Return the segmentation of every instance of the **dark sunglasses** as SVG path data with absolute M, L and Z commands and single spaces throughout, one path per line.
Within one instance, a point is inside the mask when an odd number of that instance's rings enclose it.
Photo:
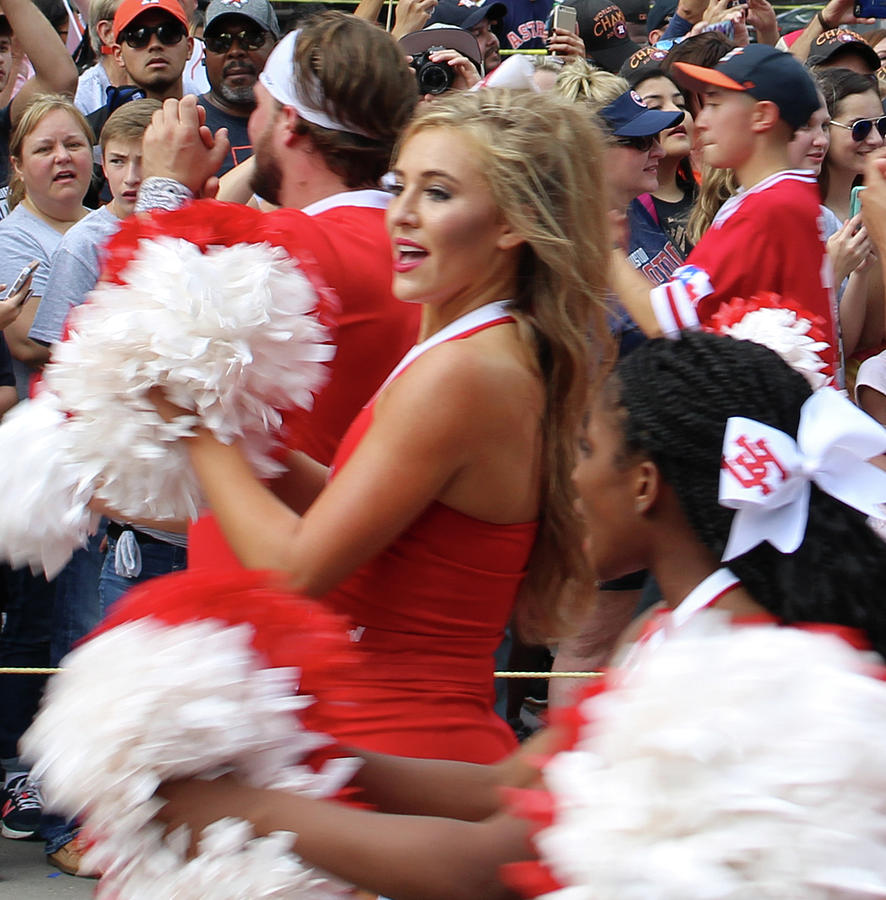
M 212 35 L 204 34 L 203 38 L 205 46 L 212 52 L 219 54 L 227 52 L 232 46 L 236 39 L 243 50 L 248 51 L 260 49 L 267 41 L 267 32 L 259 29 L 254 30 L 246 30 L 236 33 L 230 33 L 224 32 Z
M 875 126 L 881 136 L 886 136 L 886 116 L 876 118 L 864 119 L 858 120 L 850 125 L 831 120 L 830 124 L 850 130 L 852 140 L 856 142 L 862 142 L 868 137 Z
M 178 44 L 185 36 L 186 32 L 183 26 L 177 22 L 164 22 L 155 26 L 143 26 L 125 29 L 119 37 L 132 49 L 145 49 L 149 44 L 154 34 L 162 45 L 171 46 Z
M 647 152 L 652 149 L 653 145 L 657 139 L 657 135 L 650 135 L 646 136 L 620 137 L 616 139 L 616 145 L 630 147 L 640 152 Z

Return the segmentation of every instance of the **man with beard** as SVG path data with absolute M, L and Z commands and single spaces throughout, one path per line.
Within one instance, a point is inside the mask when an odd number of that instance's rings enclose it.
M 310 261 L 336 296 L 334 319 L 336 351 L 328 381 L 310 411 L 298 410 L 285 414 L 288 447 L 328 466 L 346 428 L 418 336 L 419 305 L 400 303 L 391 294 L 392 258 L 384 218 L 389 195 L 378 188 L 398 136 L 418 100 L 414 75 L 398 47 L 383 30 L 355 16 L 329 11 L 308 20 L 299 31 L 284 36 L 272 51 L 255 87 L 256 106 L 248 123 L 255 156 L 245 165 L 254 166 L 253 191 L 283 209 L 267 213 L 255 211 L 256 231 L 267 227 L 286 235 L 293 256 Z M 177 208 L 202 191 L 231 150 L 223 130 L 213 137 L 203 124 L 204 110 L 190 96 L 179 102 L 168 99 L 146 133 L 144 162 L 147 178 L 141 187 L 137 209 Z M 215 520 L 205 515 L 189 532 L 189 567 L 221 566 Z M 273 484 L 284 501 L 299 502 L 287 489 L 293 486 L 285 475 Z M 304 466 L 302 455 L 291 453 L 287 461 Z
M 255 85 L 280 34 L 276 15 L 268 0 L 212 0 L 207 9 L 203 38 L 205 46 L 205 66 L 211 90 L 198 98 L 198 104 L 206 110 L 206 124 L 214 134 L 221 127 L 226 127 L 231 146 L 230 151 L 217 174 L 221 175 L 253 154 L 247 127 L 250 114 L 255 107 Z

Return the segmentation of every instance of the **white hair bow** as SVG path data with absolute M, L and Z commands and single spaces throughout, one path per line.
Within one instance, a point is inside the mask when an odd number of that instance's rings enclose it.
M 801 545 L 806 531 L 811 482 L 830 495 L 868 515 L 881 516 L 878 504 L 886 501 L 886 472 L 868 463 L 868 459 L 886 451 L 886 429 L 832 388 L 822 388 L 811 395 L 802 407 L 797 440 L 775 428 L 745 417 L 731 417 L 727 422 L 724 438 L 719 488 L 720 505 L 737 510 L 722 559 L 727 561 L 743 554 L 766 540 L 782 553 L 792 553 Z

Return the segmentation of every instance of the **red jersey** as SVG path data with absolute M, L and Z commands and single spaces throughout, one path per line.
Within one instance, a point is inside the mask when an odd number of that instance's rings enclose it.
M 284 413 L 287 446 L 306 452 L 312 458 L 328 466 L 346 429 L 403 355 L 416 341 L 421 307 L 396 300 L 391 292 L 393 266 L 390 245 L 383 218 L 389 195 L 375 189 L 334 195 L 301 210 L 284 209 L 267 214 L 271 226 L 298 236 L 299 255 L 309 254 L 326 284 L 336 292 L 338 313 L 335 317 L 336 356 L 330 365 L 330 379 L 309 411 L 296 409 Z
M 703 270 L 709 276 L 712 292 L 694 301 L 695 313 L 701 325 L 708 323 L 721 304 L 735 297 L 749 298 L 760 291 L 770 291 L 795 301 L 810 312 L 824 319 L 829 349 L 820 354 L 835 373 L 839 367 L 838 318 L 831 269 L 826 250 L 817 181 L 810 171 L 788 170 L 776 173 L 726 201 L 709 228 L 687 259 L 687 264 Z M 671 309 L 678 327 L 691 327 L 694 323 L 679 311 L 678 300 Z

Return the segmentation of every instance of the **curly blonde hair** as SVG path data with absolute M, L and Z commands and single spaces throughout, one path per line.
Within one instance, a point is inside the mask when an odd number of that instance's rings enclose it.
M 544 444 L 540 523 L 517 609 L 521 631 L 534 638 L 547 639 L 560 632 L 576 611 L 572 605 L 593 596 L 593 575 L 581 549 L 582 528 L 575 509 L 571 476 L 575 454 L 575 438 L 585 404 L 591 375 L 599 373 L 611 355 L 604 303 L 608 280 L 609 240 L 602 160 L 604 149 L 601 133 L 581 106 L 548 94 L 488 89 L 473 93 L 454 93 L 429 105 L 407 126 L 399 146 L 419 132 L 442 127 L 468 136 L 482 158 L 481 168 L 504 219 L 525 240 L 519 267 L 517 292 L 513 306 L 545 386 L 546 402 L 541 424 Z

